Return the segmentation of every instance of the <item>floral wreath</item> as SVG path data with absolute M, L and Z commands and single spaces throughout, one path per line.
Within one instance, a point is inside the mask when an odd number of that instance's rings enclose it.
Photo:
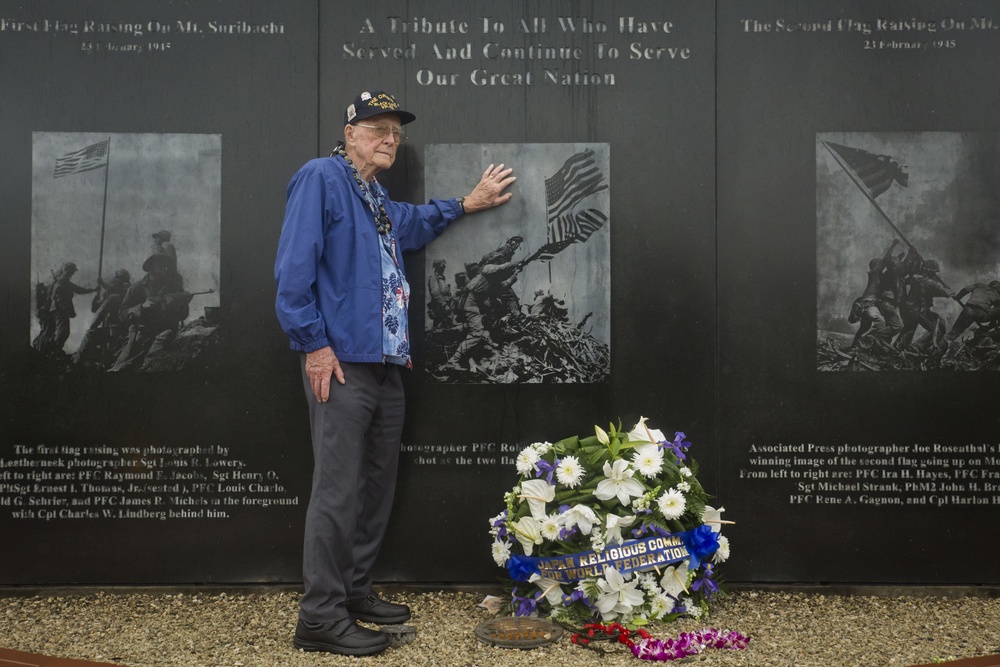
M 506 509 L 490 520 L 493 559 L 507 569 L 513 584 L 510 611 L 517 615 L 546 615 L 557 622 L 577 627 L 593 621 L 615 622 L 634 629 L 651 621 L 671 621 L 681 616 L 702 617 L 719 588 L 716 566 L 730 556 L 729 540 L 721 534 L 723 508 L 715 509 L 705 503 L 710 498 L 696 478 L 698 466 L 686 453 L 691 445 L 682 431 L 671 440 L 641 419 L 630 432 L 611 426 L 608 432 L 595 425 L 595 436 L 567 438 L 556 443 L 540 442 L 525 447 L 515 459 L 520 481 L 504 497 Z

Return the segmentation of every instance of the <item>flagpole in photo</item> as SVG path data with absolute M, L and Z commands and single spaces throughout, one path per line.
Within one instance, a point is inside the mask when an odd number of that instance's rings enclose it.
M 103 254 L 105 238 L 108 184 L 110 168 L 110 146 L 111 136 L 106 141 L 105 178 L 102 211 L 102 217 L 99 252 L 98 275 L 98 290 L 95 295 L 95 300 L 101 293 L 100 287 L 103 285 Z
M 103 254 L 105 234 L 108 185 L 108 176 L 110 160 L 110 146 L 111 136 L 108 139 L 86 147 L 66 154 L 56 160 L 53 178 L 59 178 L 104 167 L 105 173 L 104 193 L 102 207 L 102 216 L 98 270 L 98 285 L 102 285 L 103 265 Z M 100 296 L 100 289 L 95 295 L 95 300 Z

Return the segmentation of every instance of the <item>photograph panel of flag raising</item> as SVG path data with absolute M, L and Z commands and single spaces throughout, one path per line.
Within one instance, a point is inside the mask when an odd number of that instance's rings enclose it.
M 816 149 L 817 169 L 817 365 L 822 371 L 1000 370 L 1000 181 L 1000 135 L 989 133 L 921 132 L 917 133 L 830 133 L 817 135 Z
M 515 196 L 506 206 L 482 214 L 491 218 L 486 225 L 458 225 L 426 247 L 426 260 L 428 280 L 425 316 L 427 374 L 445 383 L 591 383 L 607 381 L 610 371 L 610 150 L 608 144 L 548 144 L 500 145 L 458 144 L 427 147 L 425 191 L 452 191 L 491 163 L 520 164 Z
M 111 372 L 177 371 L 214 346 L 219 317 L 220 289 L 221 136 L 217 135 L 36 132 L 32 136 L 32 244 L 30 285 L 33 309 L 29 334 L 32 348 L 57 371 L 84 369 Z

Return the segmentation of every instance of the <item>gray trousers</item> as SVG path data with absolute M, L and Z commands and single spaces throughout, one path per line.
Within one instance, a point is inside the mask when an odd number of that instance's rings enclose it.
M 303 559 L 304 594 L 300 602 L 300 618 L 307 623 L 328 624 L 348 617 L 345 602 L 363 598 L 371 592 L 371 570 L 380 549 L 389 518 L 394 494 L 404 416 L 404 398 L 400 365 L 341 362 L 346 384 L 342 385 L 332 378 L 329 402 L 318 403 L 305 373 L 305 355 L 302 355 L 302 373 L 309 409 L 314 457 L 312 489 L 306 517 Z

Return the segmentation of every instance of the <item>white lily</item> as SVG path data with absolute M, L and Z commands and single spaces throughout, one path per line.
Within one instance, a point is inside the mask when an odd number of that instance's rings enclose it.
M 612 620 L 621 614 L 629 614 L 634 607 L 641 606 L 644 602 L 643 592 L 637 588 L 639 581 L 636 577 L 628 581 L 614 568 L 608 566 L 604 571 L 604 577 L 597 580 L 597 586 L 601 591 L 595 604 L 605 620 Z
M 520 520 L 511 524 L 515 537 L 522 546 L 526 555 L 531 556 L 534 545 L 540 545 L 543 541 L 541 534 L 541 524 L 539 520 L 531 516 L 526 516 Z
M 619 544 L 623 542 L 621 530 L 633 524 L 637 518 L 634 515 L 622 517 L 612 514 L 607 514 L 606 529 L 604 535 L 604 541 L 608 544 Z
M 603 467 L 603 471 L 606 478 L 600 481 L 594 493 L 595 497 L 601 500 L 608 500 L 617 496 L 620 503 L 625 506 L 629 506 L 631 497 L 640 496 L 645 492 L 643 485 L 633 478 L 634 470 L 629 467 L 629 462 L 623 459 L 618 459 L 612 464 L 606 461 Z
M 563 597 L 564 593 L 560 582 L 544 577 L 538 574 L 532 574 L 528 581 L 537 585 L 542 592 L 542 594 L 554 609 L 563 605 Z
M 567 529 L 578 527 L 583 535 L 587 535 L 591 534 L 594 524 L 598 523 L 598 518 L 593 510 L 589 506 L 578 504 L 562 512 L 560 518 Z
M 684 560 L 675 566 L 669 566 L 665 568 L 664 573 L 660 580 L 660 585 L 666 594 L 675 599 L 679 600 L 682 593 L 687 592 L 688 560 Z
M 521 488 L 521 497 L 527 501 L 532 516 L 538 519 L 545 519 L 547 515 L 545 508 L 546 504 L 554 500 L 556 490 L 555 486 L 550 484 L 544 479 L 536 479 L 522 482 L 520 486 Z
M 608 434 L 599 426 L 595 425 L 595 432 L 598 440 L 601 444 L 606 445 L 610 444 L 610 439 Z
M 645 424 L 648 418 L 640 417 L 639 421 L 628 434 L 628 440 L 634 442 L 648 442 L 657 443 L 667 440 L 662 431 L 655 429 L 651 429 Z

